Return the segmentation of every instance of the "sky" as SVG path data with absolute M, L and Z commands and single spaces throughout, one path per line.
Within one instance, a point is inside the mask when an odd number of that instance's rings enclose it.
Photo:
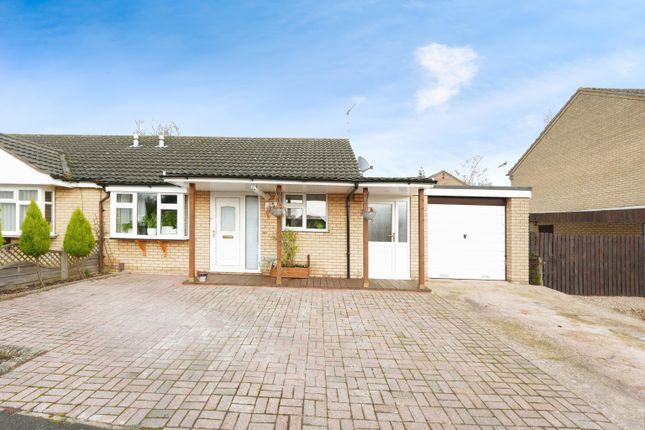
M 135 120 L 164 123 L 174 121 L 184 135 L 300 137 L 349 137 L 357 155 L 365 156 L 375 168 L 368 174 L 382 176 L 416 176 L 421 167 L 428 175 L 439 170 L 455 171 L 464 160 L 479 154 L 493 184 L 508 185 L 507 172 L 546 125 L 545 118 L 553 116 L 579 87 L 645 88 L 645 4 L 641 1 L 544 0 L 540 1 L 484 1 L 360 0 L 344 2 L 322 1 L 0 1 L 0 133 L 129 134 L 135 130 Z

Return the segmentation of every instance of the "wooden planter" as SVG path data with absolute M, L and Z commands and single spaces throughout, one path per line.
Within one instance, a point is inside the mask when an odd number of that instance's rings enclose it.
M 287 278 L 298 278 L 302 279 L 304 278 L 308 278 L 310 270 L 309 267 L 282 267 L 282 277 Z M 275 267 L 271 269 L 271 276 L 276 278 L 277 274 L 277 270 Z
M 311 256 L 307 255 L 307 262 L 306 266 L 290 267 L 282 267 L 282 277 L 287 278 L 297 278 L 301 279 L 308 278 L 310 273 L 310 257 Z M 272 277 L 277 277 L 277 271 L 276 267 L 272 267 L 270 273 Z

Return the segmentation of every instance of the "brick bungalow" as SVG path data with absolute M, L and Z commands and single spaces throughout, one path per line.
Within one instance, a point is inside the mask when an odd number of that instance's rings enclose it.
M 52 228 L 53 248 L 61 248 L 65 229 L 74 208 L 80 207 L 96 229 L 101 251 L 101 265 L 120 266 L 129 271 L 186 274 L 193 278 L 197 271 L 236 273 L 261 273 L 275 263 L 278 283 L 282 272 L 276 240 L 284 229 L 296 231 L 299 248 L 296 260 L 304 263 L 309 255 L 311 276 L 363 278 L 366 286 L 370 279 L 417 279 L 421 288 L 428 277 L 499 279 L 520 282 L 528 281 L 528 188 L 448 186 L 436 185 L 432 178 L 379 178 L 363 176 L 348 139 L 241 138 L 172 136 L 50 135 L 0 134 L 0 223 L 6 241 L 18 238 L 26 206 L 33 199 L 38 203 Z

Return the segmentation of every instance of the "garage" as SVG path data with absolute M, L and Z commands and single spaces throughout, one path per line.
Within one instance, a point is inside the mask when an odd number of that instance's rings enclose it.
M 506 256 L 505 241 L 506 233 L 505 218 L 506 198 L 468 197 L 439 197 L 429 197 L 427 208 L 427 234 L 428 274 L 430 278 L 475 279 L 502 280 L 506 279 Z

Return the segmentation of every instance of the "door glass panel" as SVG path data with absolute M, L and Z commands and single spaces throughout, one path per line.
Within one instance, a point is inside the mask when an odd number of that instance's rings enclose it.
M 229 206 L 222 206 L 220 210 L 220 214 L 221 230 L 224 231 L 235 231 L 235 222 L 236 212 L 235 207 Z
M 398 230 L 397 237 L 398 242 L 403 243 L 409 242 L 408 241 L 408 205 L 406 201 L 398 201 L 397 204 Z
M 258 242 L 259 220 L 259 211 L 258 196 L 245 196 L 245 265 L 246 269 L 253 270 L 258 269 Z
M 391 242 L 392 228 L 392 205 L 388 204 L 381 204 L 375 203 L 370 205 L 376 213 L 374 221 L 369 223 L 368 240 L 371 242 Z

